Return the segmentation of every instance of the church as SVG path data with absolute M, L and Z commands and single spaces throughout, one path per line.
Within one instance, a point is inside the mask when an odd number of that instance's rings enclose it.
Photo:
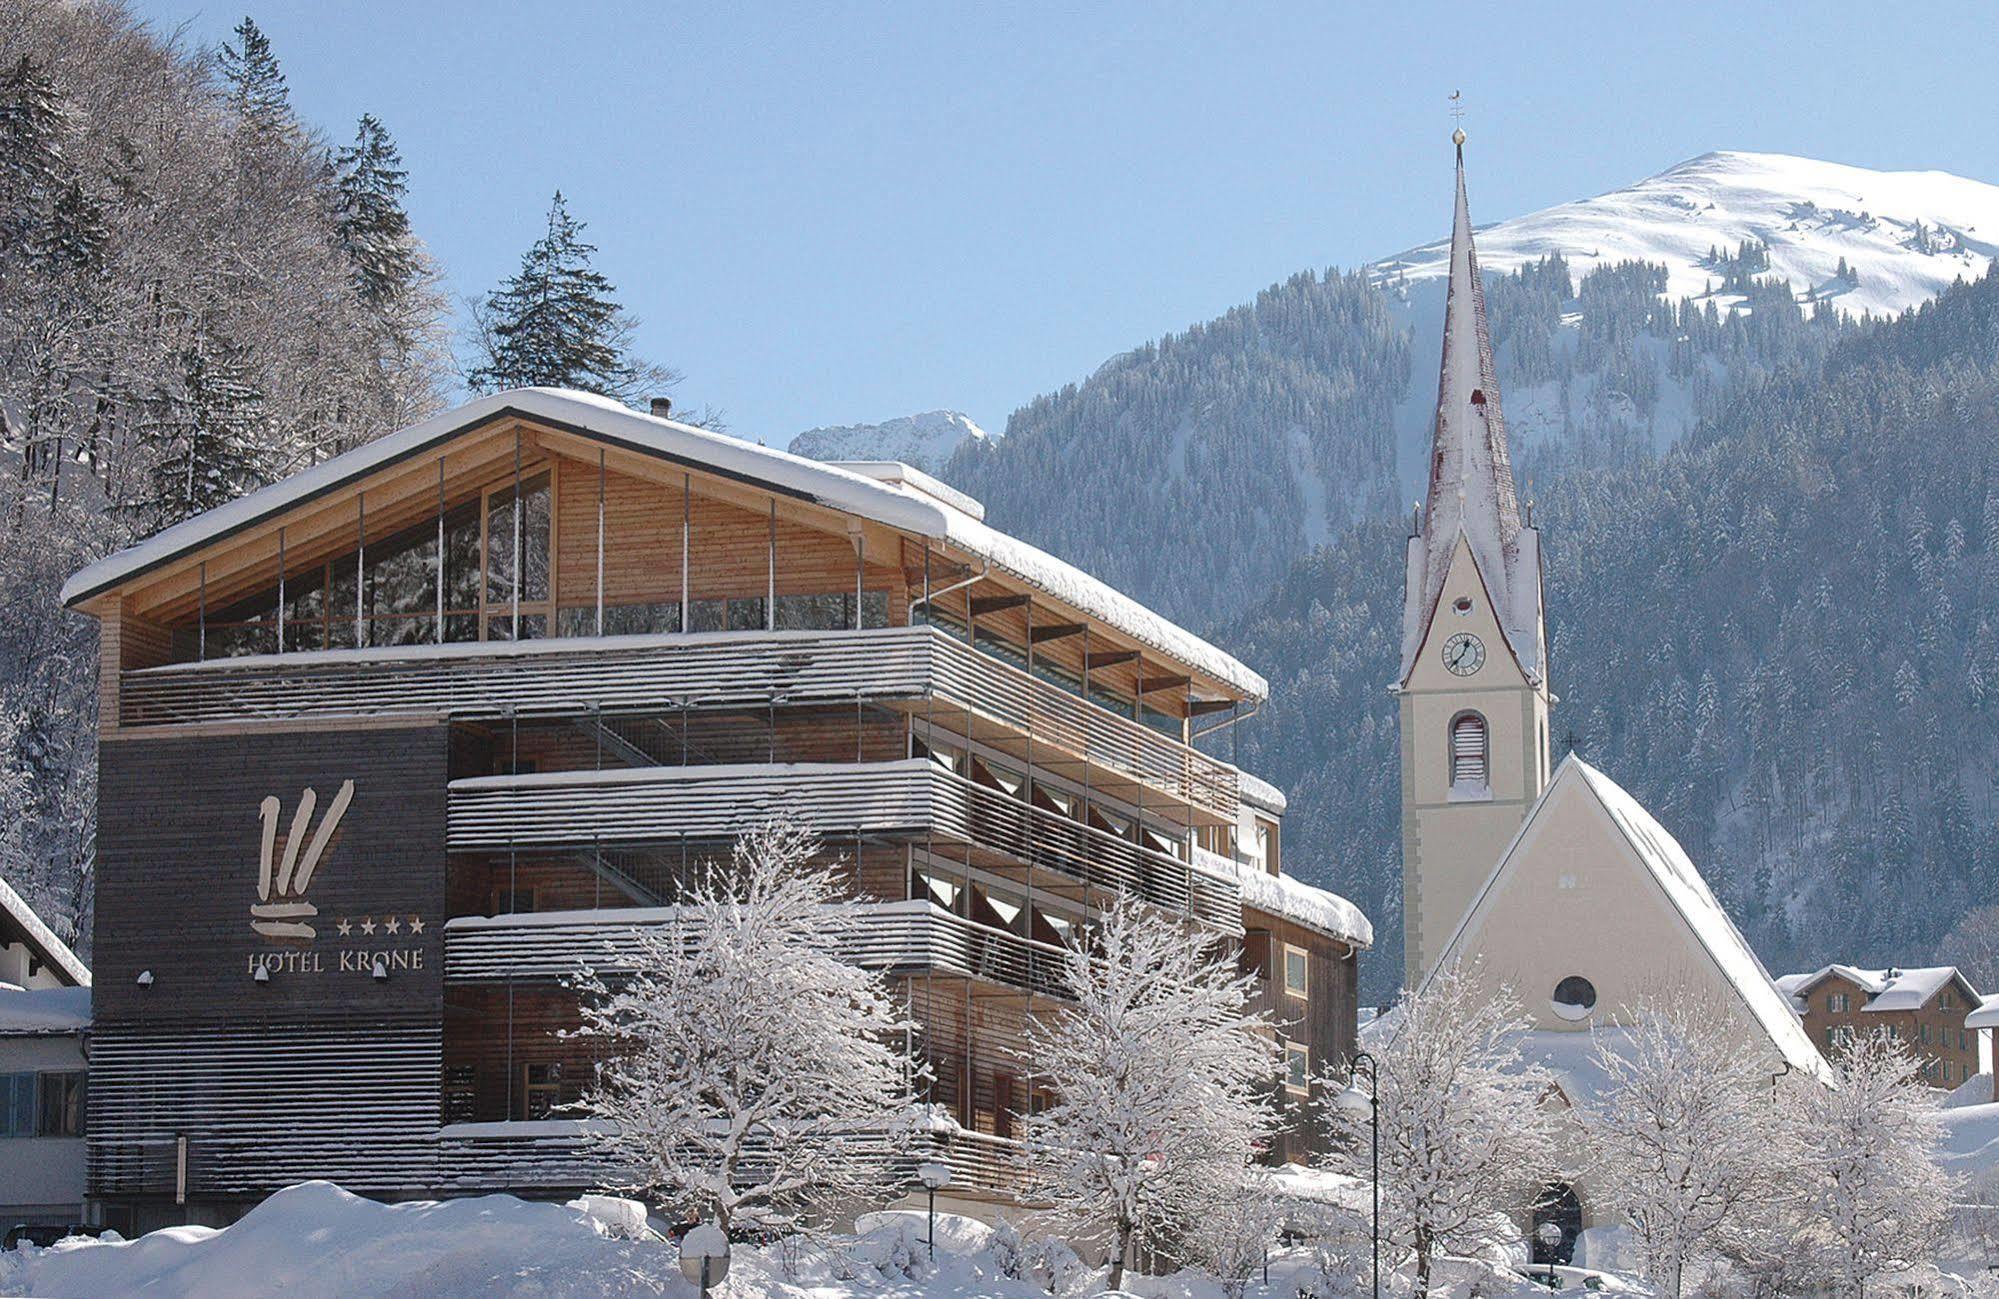
M 1408 543 L 1401 664 L 1392 690 L 1400 709 L 1406 987 L 1419 990 L 1447 968 L 1512 992 L 1534 1023 L 1527 1049 L 1553 1068 L 1568 1104 L 1587 1099 L 1593 1030 L 1628 1022 L 1633 1008 L 1667 997 L 1697 999 L 1725 1014 L 1770 1073 L 1830 1077 L 1830 1068 L 1681 845 L 1633 796 L 1572 752 L 1555 764 L 1550 745 L 1551 688 L 1540 536 L 1515 487 L 1466 192 L 1462 131 L 1458 131 L 1454 214 L 1437 407 L 1424 502 Z M 1563 1228 L 1560 1244 L 1534 1257 L 1570 1260 L 1579 1231 L 1591 1222 L 1585 1187 L 1553 1187 L 1535 1214 Z

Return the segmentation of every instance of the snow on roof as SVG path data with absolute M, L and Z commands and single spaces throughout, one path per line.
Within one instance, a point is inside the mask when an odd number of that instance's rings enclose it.
M 59 1035 L 75 1033 L 89 1027 L 92 1021 L 92 992 L 88 986 L 35 989 L 25 989 L 9 984 L 0 984 L 0 1036 Z
M 1063 560 L 989 527 L 949 498 L 960 495 L 916 470 L 877 477 L 632 410 L 609 398 L 566 389 L 530 388 L 488 395 L 344 453 L 167 529 L 83 568 L 65 583 L 60 598 L 69 606 L 403 459 L 416 455 L 475 426 L 516 414 L 645 454 L 691 464 L 947 544 L 1056 598 L 1162 653 L 1255 699 L 1268 697 L 1266 680 L 1228 654 Z
M 1192 865 L 1237 881 L 1242 906 L 1274 915 L 1357 947 L 1373 946 L 1373 925 L 1356 904 L 1335 893 L 1309 885 L 1289 875 L 1274 875 L 1254 865 L 1241 863 L 1196 847 Z
M 0 879 L 0 912 L 21 928 L 38 959 L 55 970 L 72 985 L 88 988 L 91 982 L 90 971 L 64 941 L 56 936 L 27 903 L 4 879 Z
M 1965 1025 L 1969 1028 L 1999 1028 L 1999 994 L 1984 997 L 1982 1005 L 1967 1016 Z
M 1839 977 L 1861 988 L 1870 997 L 1861 1009 L 1868 1012 L 1913 1011 L 1927 1005 L 1942 989 L 1955 980 L 1971 988 L 1956 966 L 1869 969 L 1835 963 L 1806 974 L 1787 974 L 1774 980 L 1778 987 L 1797 1001 L 1808 996 L 1811 990 L 1828 977 Z
M 1281 789 L 1247 772 L 1238 771 L 1239 794 L 1241 799 L 1254 807 L 1280 815 L 1287 811 L 1288 801 Z
M 1459 954 L 1473 921 L 1515 861 L 1519 850 L 1541 812 L 1557 798 L 1578 785 L 1592 796 L 1654 882 L 1784 1061 L 1794 1068 L 1829 1080 L 1831 1068 L 1810 1040 L 1788 996 L 1782 992 L 1716 898 L 1679 842 L 1631 795 L 1609 777 L 1570 752 L 1557 769 L 1553 779 L 1527 815 L 1458 926 L 1440 961 L 1424 976 L 1425 983 Z

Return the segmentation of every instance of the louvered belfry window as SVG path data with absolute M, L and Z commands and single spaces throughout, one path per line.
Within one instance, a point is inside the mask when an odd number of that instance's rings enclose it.
M 1455 718 L 1451 724 L 1451 780 L 1453 785 L 1470 785 L 1483 786 L 1488 783 L 1488 744 L 1485 718 L 1475 713 L 1464 713 Z

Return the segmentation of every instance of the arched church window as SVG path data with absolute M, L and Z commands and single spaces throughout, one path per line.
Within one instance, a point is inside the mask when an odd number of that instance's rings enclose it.
M 1452 785 L 1484 786 L 1488 783 L 1489 751 L 1486 719 L 1476 712 L 1465 712 L 1456 716 L 1450 724 L 1450 772 Z
M 1578 975 L 1569 975 L 1560 980 L 1554 990 L 1551 1005 L 1556 1014 L 1567 1020 L 1580 1020 L 1587 1017 L 1597 1003 L 1597 991 L 1588 979 Z

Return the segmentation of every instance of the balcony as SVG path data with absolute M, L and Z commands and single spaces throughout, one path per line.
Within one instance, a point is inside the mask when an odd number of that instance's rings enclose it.
M 939 628 L 918 626 L 865 631 L 720 633 L 324 651 L 215 660 L 125 671 L 119 679 L 118 724 L 130 728 L 315 718 L 409 716 L 460 719 L 578 715 L 582 713 L 872 702 L 922 714 L 936 726 L 982 740 L 1173 820 L 1232 821 L 1239 805 L 1235 768 L 967 645 Z
M 962 849 L 988 868 L 1026 875 L 1029 884 L 1071 892 L 1118 891 L 1235 934 L 1242 932 L 1238 880 L 1025 803 L 920 759 L 890 762 L 647 768 L 470 778 L 452 782 L 448 796 L 447 843 L 453 852 L 729 839 L 780 810 L 836 845 L 860 835 Z
M 971 922 L 925 900 L 886 903 L 859 903 L 843 908 L 852 923 L 840 937 L 839 955 L 857 965 L 897 973 L 945 975 L 984 980 L 1046 995 L 1063 995 L 1062 950 Z M 454 918 L 445 927 L 445 983 L 466 984 L 570 977 L 583 967 L 610 974 L 631 968 L 644 931 L 676 925 L 680 912 L 671 907 Z

